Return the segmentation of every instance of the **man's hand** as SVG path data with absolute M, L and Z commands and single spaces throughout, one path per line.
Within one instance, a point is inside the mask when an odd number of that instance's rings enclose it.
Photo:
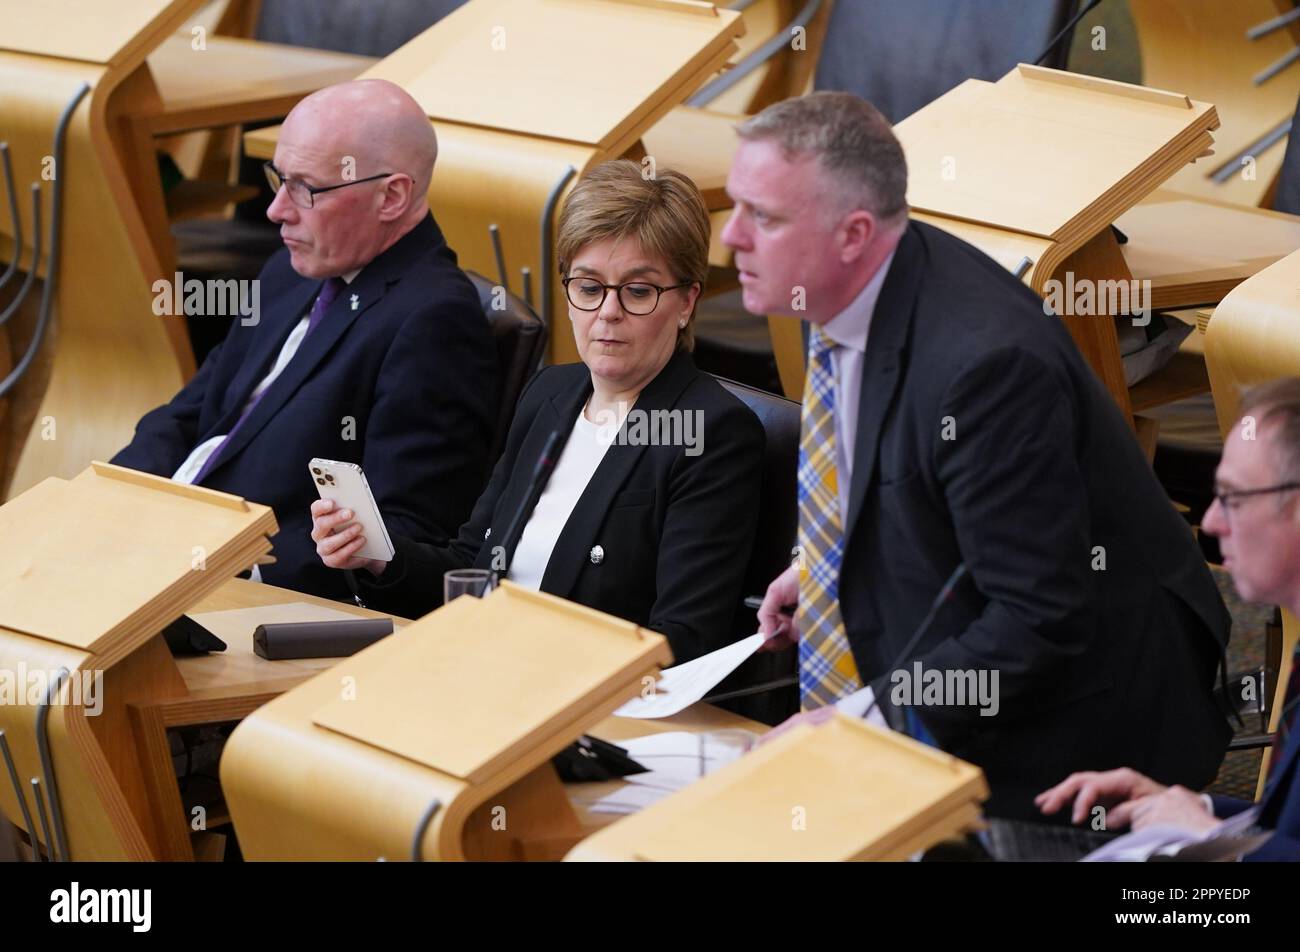
M 335 503 L 330 500 L 317 500 L 311 504 L 313 526 L 310 536 L 315 543 L 318 555 L 326 566 L 338 569 L 366 569 L 376 576 L 380 576 L 387 566 L 386 562 L 355 557 L 355 553 L 365 544 L 361 524 L 350 522 L 354 514 L 346 509 L 335 511 Z
M 1157 794 L 1141 798 L 1133 803 L 1131 814 L 1132 829 L 1137 830 L 1158 825 L 1169 825 L 1197 832 L 1204 832 L 1218 825 L 1219 821 L 1207 807 L 1203 798 L 1198 794 L 1184 787 L 1175 785 Z
M 827 705 L 820 708 L 801 712 L 793 715 L 760 738 L 759 745 L 768 743 L 802 724 L 808 724 L 814 726 L 824 723 L 834 717 L 836 713 L 835 705 Z
M 799 636 L 793 625 L 792 615 L 782 613 L 781 608 L 797 604 L 799 575 L 797 565 L 791 565 L 768 586 L 762 603 L 758 611 L 759 630 L 768 639 L 759 649 L 766 651 L 778 650 L 797 643 Z
M 1042 813 L 1050 815 L 1055 813 L 1073 798 L 1072 823 L 1082 823 L 1087 819 L 1093 806 L 1100 804 L 1107 809 L 1107 828 L 1121 828 L 1130 822 L 1135 800 L 1161 794 L 1166 790 L 1164 786 L 1130 768 L 1121 768 L 1103 772 L 1076 772 L 1054 787 L 1038 795 L 1034 801 Z

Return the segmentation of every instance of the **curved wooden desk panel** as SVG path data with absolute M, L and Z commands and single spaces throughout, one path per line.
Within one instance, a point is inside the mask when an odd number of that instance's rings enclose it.
M 159 839 L 136 764 L 137 756 L 127 711 L 128 700 L 141 695 L 163 695 L 184 690 L 165 645 L 159 639 L 147 649 L 102 673 L 102 685 L 97 692 L 104 709 L 89 717 L 84 703 L 55 704 L 50 710 L 47 735 L 70 858 L 79 861 L 147 860 L 160 858 Z M 70 676 L 59 693 L 66 702 L 89 699 L 71 686 L 71 677 L 93 676 L 91 654 L 0 628 L 0 665 L 6 672 L 23 672 L 29 679 L 36 670 L 52 674 L 62 668 L 68 668 Z M 30 704 L 0 704 L 0 728 L 5 732 L 27 800 L 27 808 L 36 829 L 31 835 L 33 842 L 47 842 L 29 778 L 43 776 L 36 740 L 36 708 Z M 7 770 L 0 774 L 0 810 L 15 824 L 26 829 L 24 811 L 18 806 Z M 42 782 L 43 799 L 50 800 Z M 57 833 L 50 836 L 58 844 Z
M 1252 276 L 1232 290 L 1214 311 L 1206 330 L 1204 350 L 1220 430 L 1226 436 L 1238 417 L 1242 389 L 1283 376 L 1300 376 L 1300 250 Z M 1277 683 L 1278 701 L 1285 689 L 1300 628 L 1300 621 L 1284 610 L 1282 666 Z M 1276 731 L 1281 704 L 1275 704 L 1269 728 Z M 1270 751 L 1266 751 L 1260 777 L 1260 791 L 1266 775 Z
M 52 357 L 47 385 L 35 392 L 39 382 L 29 377 L 20 384 L 28 405 L 36 404 L 31 419 L 11 421 L 15 451 L 4 471 L 13 473 L 5 493 L 8 499 L 50 475 L 73 476 L 93 458 L 108 458 L 129 440 L 139 416 L 171 397 L 182 378 L 164 320 L 152 314 L 152 293 L 141 264 L 154 262 L 145 228 L 132 200 L 108 127 L 113 78 L 98 66 L 0 52 L 0 115 L 4 116 L 2 133 L 12 144 L 16 183 L 42 182 L 46 194 L 51 190 L 40 174 L 52 149 L 54 127 L 63 109 L 82 81 L 93 87 L 69 122 L 62 169 L 57 170 L 64 188 L 59 273 L 55 275 L 52 328 L 43 346 Z M 43 241 L 48 249 L 50 207 L 45 197 Z M 22 223 L 25 241 L 31 241 L 30 217 Z
M 575 738 L 610 715 L 671 657 L 665 640 L 622 620 L 505 582 L 485 599 L 459 598 L 271 701 L 246 718 L 232 735 L 221 758 L 221 782 L 245 855 L 250 859 L 410 859 L 422 819 L 437 806 L 419 841 L 419 858 L 447 860 L 526 858 L 563 855 L 583 834 L 549 760 Z
M 1179 91 L 1216 105 L 1222 125 L 1215 133 L 1215 156 L 1176 172 L 1166 183 L 1169 188 L 1203 197 L 1252 206 L 1262 205 L 1280 169 L 1288 137 L 1283 135 L 1267 148 L 1255 150 L 1254 179 L 1242 178 L 1239 155 L 1294 113 L 1300 88 L 1300 62 L 1295 62 L 1257 86 L 1254 77 L 1280 60 L 1300 42 L 1300 24 L 1294 23 L 1255 40 L 1247 39 L 1246 30 L 1295 8 L 1288 0 L 1129 0 L 1142 57 L 1143 85 Z M 1235 170 L 1220 184 L 1211 175 L 1229 161 Z
M 1278 377 L 1300 375 L 1300 250 L 1258 272 L 1228 293 L 1214 311 L 1206 330 L 1204 349 L 1220 428 L 1225 436 L 1237 418 L 1240 394 L 1243 388 Z

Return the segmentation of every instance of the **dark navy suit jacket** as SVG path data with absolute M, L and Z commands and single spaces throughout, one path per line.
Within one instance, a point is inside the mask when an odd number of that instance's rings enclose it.
M 318 496 L 307 468 L 313 456 L 361 464 L 391 534 L 446 541 L 466 519 L 485 482 L 498 393 L 495 347 L 475 291 L 431 215 L 365 267 L 342 292 L 230 441 L 200 484 L 273 507 L 280 530 L 272 540 L 276 563 L 260 569 L 266 582 L 325 597 L 348 598 L 345 576 L 322 565 L 310 536 L 310 505 Z M 214 435 L 229 433 L 254 387 L 268 373 L 291 330 L 309 310 L 322 283 L 296 274 L 284 249 L 272 257 L 259 276 L 261 311 L 257 324 L 234 323 L 225 341 L 209 355 L 193 379 L 167 404 L 141 418 L 132 442 L 112 459 L 115 463 L 169 478 L 195 447 Z
M 1273 836 L 1258 850 L 1244 857 L 1249 861 L 1300 861 L 1300 731 L 1294 724 L 1284 747 L 1274 753 L 1280 757 L 1275 777 L 1266 788 L 1257 822 L 1262 828 L 1274 830 Z M 1215 815 L 1227 818 L 1253 805 L 1250 801 L 1214 796 Z
M 940 230 L 913 221 L 898 246 L 875 309 L 864 364 L 839 594 L 847 634 L 860 673 L 884 701 L 890 701 L 892 666 L 955 566 L 964 561 L 970 570 L 911 655 L 927 670 L 998 673 L 999 711 L 990 717 L 957 698 L 913 709 L 943 749 L 983 768 L 993 794 L 985 808 L 993 816 L 1034 818 L 1033 796 L 1073 772 L 1129 765 L 1161 781 L 1202 789 L 1216 775 L 1231 731 L 1211 692 L 1231 621 L 1193 536 L 1159 485 L 1131 430 L 1058 319 L 1045 315 L 1041 300 L 990 258 Z

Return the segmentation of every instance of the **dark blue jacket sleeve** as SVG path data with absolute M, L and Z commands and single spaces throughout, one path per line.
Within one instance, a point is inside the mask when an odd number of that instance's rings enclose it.
M 224 347 L 224 342 L 211 351 L 196 374 L 176 395 L 170 402 L 149 412 L 139 421 L 132 441 L 111 459 L 112 463 L 169 478 L 192 451 L 198 440 L 200 414 L 209 389 L 217 375 L 217 366 Z

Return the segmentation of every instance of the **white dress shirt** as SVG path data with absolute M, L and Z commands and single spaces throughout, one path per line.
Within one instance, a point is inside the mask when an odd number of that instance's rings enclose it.
M 822 327 L 823 333 L 838 345 L 831 353 L 835 382 L 836 462 L 841 526 L 847 518 L 865 351 L 875 307 L 894 255 L 892 251 L 873 277 L 850 304 Z

